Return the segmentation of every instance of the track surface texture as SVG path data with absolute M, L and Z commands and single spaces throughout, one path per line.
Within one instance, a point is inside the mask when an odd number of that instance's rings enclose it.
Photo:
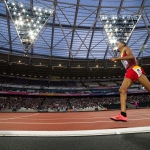
M 0 129 L 1 131 L 5 130 L 22 131 L 65 131 L 86 130 L 90 130 L 111 129 L 125 128 L 134 127 L 139 127 L 150 126 L 150 109 L 135 109 L 131 110 L 127 110 L 128 120 L 128 122 L 115 122 L 111 120 L 110 121 L 110 116 L 116 115 L 120 112 L 118 110 L 112 111 L 108 111 L 88 112 L 81 112 L 61 113 L 0 113 Z

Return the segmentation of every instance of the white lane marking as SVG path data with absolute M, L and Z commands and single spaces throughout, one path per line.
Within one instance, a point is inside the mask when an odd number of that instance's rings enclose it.
M 84 123 L 88 124 L 86 123 L 91 124 L 102 122 L 113 122 L 111 121 L 94 121 L 92 122 L 68 122 L 54 123 L 38 123 L 24 122 L 0 122 L 0 124 L 6 124 L 4 123 L 11 124 L 46 124 L 44 125 L 49 124 L 84 124 Z
M 4 120 L 15 119 L 21 119 L 25 117 L 26 118 L 27 117 L 31 117 L 39 114 L 40 113 L 35 113 L 37 114 L 23 116 L 19 116 L 10 118 L 0 119 L 0 120 Z
M 56 120 L 80 120 L 78 119 L 86 120 L 90 120 L 104 118 L 110 118 L 110 116 L 106 117 L 98 117 L 84 118 L 80 117 L 82 118 L 58 118 L 50 119 L 52 118 L 48 119 L 46 119 L 38 118 L 40 119 L 36 118 L 27 118 L 21 117 L 23 118 L 19 117 L 21 118 L 14 118 L 0 119 L 0 120 L 4 120 L 15 119 L 21 119 L 34 120 L 42 120 L 40 121 L 45 120 L 53 121 Z M 132 115 L 134 116 L 141 117 L 138 115 Z M 149 114 L 145 115 L 150 117 L 150 115 Z M 131 118 L 130 120 L 132 120 Z
M 52 118 L 48 119 L 42 119 L 43 117 L 38 119 L 39 118 L 28 118 L 26 117 L 31 117 L 39 114 L 40 116 L 40 113 L 36 113 L 36 114 L 24 116 L 10 118 L 0 119 L 1 120 L 8 120 L 17 119 L 21 119 L 36 120 L 79 120 L 80 119 L 85 120 L 89 119 L 90 120 L 95 119 L 106 118 L 110 118 L 110 116 L 106 116 L 102 117 L 98 116 L 100 117 L 94 117 L 86 118 L 84 117 L 83 119 L 83 116 L 79 118 L 75 118 L 71 117 L 70 119 L 70 117 L 66 118 L 54 118 L 50 119 Z M 145 116 L 149 116 L 150 118 L 150 114 L 141 114 L 143 115 L 139 114 L 141 115 L 127 115 L 130 116 L 138 116 L 136 117 Z M 128 119 L 131 120 L 137 120 L 135 119 Z M 49 116 L 47 116 L 47 117 L 51 117 Z M 46 118 L 46 115 L 45 117 Z
M 105 120 L 107 121 L 99 121 L 85 122 L 67 122 L 53 123 L 40 123 L 32 122 L 34 123 L 30 122 L 17 122 L 19 121 L 15 122 L 0 122 L 0 124 L 7 124 L 5 123 L 10 124 L 46 124 L 44 125 L 49 124 L 91 124 L 103 122 L 115 122 L 113 121 L 109 121 Z M 140 120 L 149 120 L 150 118 L 141 118 L 137 119 L 129 119 L 128 122 L 124 122 L 124 123 L 128 123 L 130 121 L 135 120 L 133 121 Z
M 53 137 L 52 136 L 56 137 L 65 136 L 86 136 L 103 135 L 107 135 L 122 134 L 137 133 L 150 132 L 150 126 L 145 126 L 147 127 L 137 127 L 127 128 L 111 129 L 94 130 L 83 130 L 67 131 L 0 131 L 0 136 L 49 136 Z

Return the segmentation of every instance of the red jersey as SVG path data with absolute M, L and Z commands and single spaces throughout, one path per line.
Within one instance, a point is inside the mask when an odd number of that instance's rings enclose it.
M 132 59 L 126 60 L 121 60 L 122 63 L 126 70 L 130 69 L 137 65 L 138 64 L 136 58 Z M 123 57 L 128 56 L 126 55 L 128 54 L 124 53 L 120 55 L 122 56 L 120 57 Z

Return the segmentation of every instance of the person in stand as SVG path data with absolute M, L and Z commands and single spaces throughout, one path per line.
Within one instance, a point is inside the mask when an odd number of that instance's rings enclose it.
M 145 75 L 145 73 L 143 69 L 139 66 L 138 67 L 138 63 L 131 49 L 126 44 L 124 41 L 118 41 L 117 46 L 118 49 L 120 53 L 120 57 L 115 58 L 111 58 L 110 61 L 112 61 L 112 62 L 120 60 L 122 63 L 126 71 L 124 79 L 121 86 L 119 90 L 120 95 L 121 113 L 120 113 L 116 116 L 112 116 L 109 118 L 115 121 L 123 121 L 127 122 L 128 118 L 127 119 L 126 109 L 126 105 L 127 95 L 126 91 L 131 87 L 134 82 L 138 81 L 146 90 L 150 92 L 150 83 L 148 79 Z
M 134 101 L 134 105 L 136 109 L 139 108 L 138 103 L 137 101 Z

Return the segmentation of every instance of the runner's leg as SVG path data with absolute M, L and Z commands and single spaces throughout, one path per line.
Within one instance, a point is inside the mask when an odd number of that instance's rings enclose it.
M 121 108 L 121 112 L 127 113 L 126 112 L 126 107 L 127 93 L 126 92 L 128 89 L 129 88 L 132 86 L 133 82 L 131 79 L 127 78 L 126 77 L 123 81 L 121 86 L 119 90 L 120 94 L 120 100 Z
M 146 90 L 150 92 L 150 82 L 147 77 L 143 74 L 142 74 L 140 78 L 138 80 L 141 85 L 145 87 Z

